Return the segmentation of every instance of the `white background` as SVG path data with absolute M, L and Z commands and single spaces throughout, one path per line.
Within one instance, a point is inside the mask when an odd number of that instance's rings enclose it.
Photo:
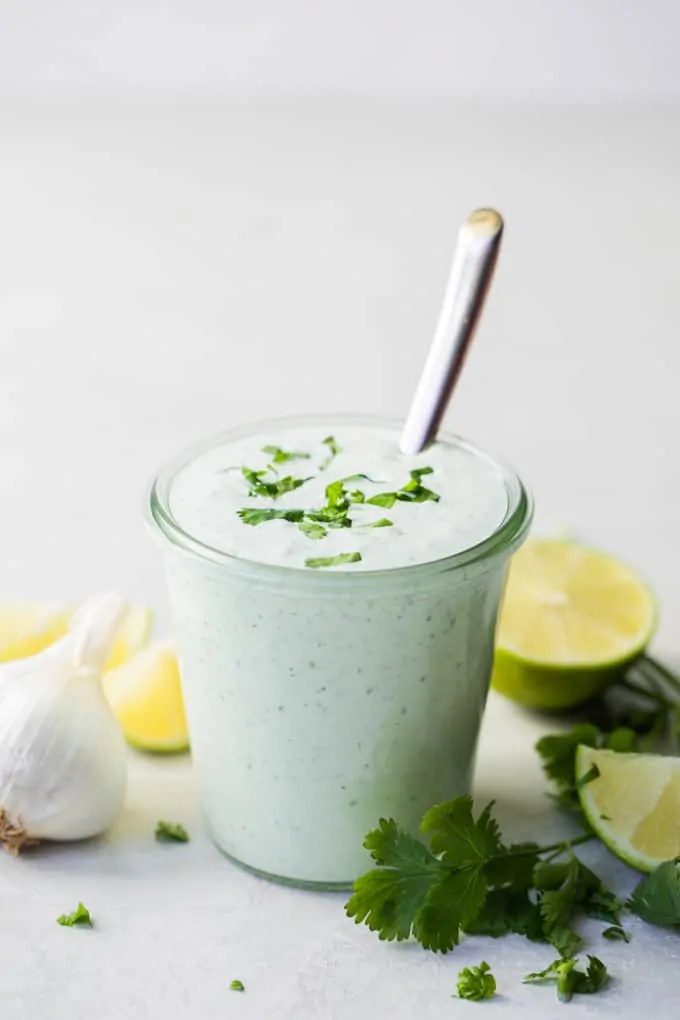
M 630 561 L 650 579 L 662 602 L 658 652 L 680 663 L 680 604 L 678 539 L 680 402 L 680 96 L 677 4 L 632 2 L 358 3 L 0 2 L 0 597 L 78 598 L 111 587 L 154 606 L 167 625 L 160 560 L 141 523 L 143 487 L 159 464 L 188 442 L 251 418 L 322 410 L 404 415 L 433 331 L 459 222 L 477 205 L 494 204 L 506 216 L 507 232 L 489 304 L 447 423 L 512 461 L 536 493 L 541 528 L 566 528 Z M 108 842 L 15 860 L 0 856 L 0 1010 L 3 1020 L 113 1020 L 200 1017 L 204 1020 L 382 1020 L 384 1016 L 461 1017 L 479 1007 L 451 1000 L 458 967 L 490 959 L 503 997 L 488 1007 L 506 1017 L 564 1017 L 552 990 L 523 987 L 519 977 L 550 962 L 547 950 L 518 939 L 467 943 L 451 957 L 437 960 L 413 947 L 388 947 L 344 919 L 340 898 L 290 892 L 245 877 L 224 862 L 202 832 L 188 764 L 136 758 L 132 764 L 128 805 Z M 532 743 L 546 724 L 492 697 L 480 752 L 477 795 L 496 799 L 503 829 L 512 840 L 567 832 L 545 795 Z M 570 1015 L 639 1017 L 653 1003 L 660 1020 L 677 1012 L 678 937 L 632 922 L 632 945 L 591 943 L 615 975 L 609 994 L 569 1006 Z M 188 848 L 157 848 L 150 836 L 158 816 L 185 821 L 194 837 Z M 92 907 L 98 926 L 92 933 L 60 929 L 53 919 L 80 899 Z M 625 895 L 635 878 L 600 846 L 590 860 Z M 236 1000 L 226 987 L 236 976 L 249 990 Z
M 0 89 L 39 90 L 180 90 L 286 94 L 341 94 L 512 99 L 569 100 L 669 99 L 680 95 L 677 43 L 680 32 L 680 6 L 673 0 L 331 0 L 118 0 L 115 4 L 97 0 L 2 0 L 0 7 Z

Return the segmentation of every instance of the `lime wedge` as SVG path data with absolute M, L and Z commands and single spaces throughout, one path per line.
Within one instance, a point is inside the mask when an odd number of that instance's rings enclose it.
M 527 706 L 546 709 L 569 708 L 597 696 L 641 654 L 653 635 L 657 616 L 655 599 L 646 584 L 628 567 L 602 553 L 565 540 L 531 540 L 512 559 L 498 629 L 492 685 L 496 690 Z
M 168 753 L 186 751 L 189 742 L 177 660 L 172 644 L 157 642 L 150 645 L 120 667 L 105 674 L 103 682 L 106 695 L 129 743 L 143 750 Z
M 664 861 L 680 856 L 680 759 L 651 754 L 631 754 L 595 749 L 580 744 L 576 756 L 576 780 L 596 776 L 579 787 L 581 805 L 594 831 L 616 856 L 640 871 L 651 872 Z

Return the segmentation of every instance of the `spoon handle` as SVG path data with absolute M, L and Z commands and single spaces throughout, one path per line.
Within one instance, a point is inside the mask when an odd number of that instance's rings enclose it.
M 501 215 L 493 209 L 479 209 L 472 213 L 461 226 L 443 305 L 433 340 L 400 440 L 400 450 L 406 454 L 417 454 L 434 440 L 454 389 L 462 370 L 466 354 L 474 334 L 491 280 L 498 253 L 504 225 Z

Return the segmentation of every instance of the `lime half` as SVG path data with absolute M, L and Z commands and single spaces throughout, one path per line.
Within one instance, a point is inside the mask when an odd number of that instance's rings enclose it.
M 576 753 L 576 780 L 596 776 L 579 787 L 581 805 L 594 831 L 616 856 L 640 871 L 651 872 L 664 861 L 680 856 L 680 759 L 651 754 L 630 754 L 594 749 L 581 744 Z
M 629 567 L 600 552 L 563 540 L 532 540 L 519 550 L 511 562 L 499 626 L 492 684 L 495 689 L 526 706 L 547 709 L 569 708 L 589 700 L 609 686 L 644 649 L 654 633 L 657 615 L 655 599 L 647 586 Z

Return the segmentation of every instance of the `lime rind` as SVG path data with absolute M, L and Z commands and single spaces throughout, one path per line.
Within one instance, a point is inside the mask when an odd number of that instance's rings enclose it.
M 615 856 L 636 870 L 646 873 L 652 872 L 669 857 L 668 851 L 656 855 L 645 853 L 633 845 L 632 841 L 658 805 L 675 773 L 680 777 L 680 760 L 659 755 L 622 753 L 604 749 L 599 750 L 583 745 L 578 746 L 575 759 L 575 773 L 577 784 L 595 765 L 600 772 L 600 776 L 578 787 L 581 806 L 594 832 Z M 602 772 L 606 766 L 617 768 L 617 764 L 626 770 L 626 776 L 621 777 L 621 814 L 616 810 L 616 806 L 608 806 L 606 813 L 598 796 L 598 786 L 602 781 Z M 645 782 L 636 786 L 629 780 L 636 770 L 639 774 L 643 768 Z M 676 852 L 680 854 L 680 827 L 678 827 Z

